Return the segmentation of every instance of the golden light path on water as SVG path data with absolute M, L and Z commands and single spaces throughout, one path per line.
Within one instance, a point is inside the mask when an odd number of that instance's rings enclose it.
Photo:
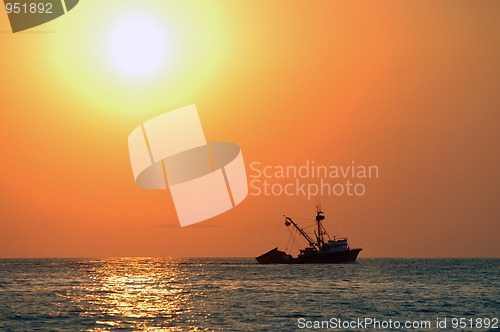
M 80 316 L 94 320 L 97 325 L 102 325 L 102 328 L 93 328 L 92 331 L 103 331 L 111 329 L 130 328 L 143 330 L 148 329 L 175 331 L 185 330 L 186 326 L 180 327 L 173 326 L 177 316 L 188 317 L 194 306 L 193 296 L 188 289 L 190 285 L 189 276 L 179 268 L 179 261 L 174 259 L 122 258 L 92 261 L 87 272 L 89 279 L 87 284 L 77 286 L 65 295 L 80 308 Z M 193 326 L 189 326 L 189 330 L 196 331 L 204 330 L 198 326 L 200 322 L 199 318 L 190 320 Z M 183 322 L 189 324 L 189 320 Z

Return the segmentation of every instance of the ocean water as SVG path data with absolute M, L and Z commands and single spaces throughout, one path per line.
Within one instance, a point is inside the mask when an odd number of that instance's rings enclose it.
M 249 258 L 206 259 L 136 258 L 109 258 L 105 259 L 0 259 L 0 331 L 26 331 L 39 330 L 62 331 L 158 330 L 173 331 L 295 331 L 312 330 L 316 327 L 333 330 L 395 330 L 434 331 L 446 329 L 471 331 L 486 330 L 496 331 L 500 326 L 500 259 L 359 259 L 357 264 L 335 265 L 259 265 Z M 380 325 L 344 325 L 362 322 L 367 319 Z M 400 325 L 396 328 L 395 324 L 412 323 L 411 328 Z M 424 325 L 428 321 L 432 326 Z

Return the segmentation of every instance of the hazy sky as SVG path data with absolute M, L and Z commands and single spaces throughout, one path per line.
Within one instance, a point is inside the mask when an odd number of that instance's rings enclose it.
M 348 236 L 351 246 L 364 248 L 359 257 L 500 257 L 500 174 L 500 42 L 500 1 L 379 1 L 375 2 L 329 1 L 216 1 L 212 2 L 110 1 L 85 0 L 63 17 L 24 33 L 11 34 L 6 12 L 0 9 L 0 153 L 0 257 L 145 256 L 256 256 L 276 246 L 285 247 L 289 234 L 283 223 L 283 214 L 297 218 L 314 218 L 316 201 L 303 196 L 249 196 L 241 204 L 226 213 L 194 226 L 180 228 L 169 191 L 140 190 L 133 181 L 126 139 L 135 127 L 163 112 L 195 103 L 208 141 L 231 141 L 241 146 L 249 177 L 254 174 L 249 165 L 299 166 L 312 161 L 317 165 L 377 165 L 380 177 L 359 180 L 367 190 L 361 197 L 323 195 L 320 200 L 331 235 Z M 135 18 L 151 23 L 165 35 L 164 64 L 144 77 L 131 77 L 124 66 L 115 66 L 117 53 L 109 47 L 116 26 Z M 283 186 L 291 179 L 268 179 Z

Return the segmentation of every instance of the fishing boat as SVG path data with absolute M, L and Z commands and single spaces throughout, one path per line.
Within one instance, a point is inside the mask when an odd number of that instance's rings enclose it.
M 291 227 L 301 235 L 308 243 L 308 247 L 301 249 L 298 256 L 294 257 L 284 251 L 278 250 L 277 247 L 255 258 L 259 264 L 296 264 L 319 263 L 352 263 L 356 261 L 358 255 L 362 249 L 360 248 L 351 249 L 348 244 L 348 238 L 337 238 L 334 236 L 333 241 L 329 236 L 322 223 L 325 218 L 324 214 L 317 206 L 317 211 L 315 221 L 314 237 L 306 233 L 303 228 L 299 227 L 292 218 L 285 216 L 285 227 Z

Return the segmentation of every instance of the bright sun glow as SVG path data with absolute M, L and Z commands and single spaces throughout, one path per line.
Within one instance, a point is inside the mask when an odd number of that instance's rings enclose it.
M 141 78 L 152 74 L 160 69 L 166 64 L 168 55 L 167 42 L 167 37 L 162 25 L 151 17 L 126 17 L 118 21 L 111 29 L 108 39 L 108 54 L 113 68 L 127 76 L 135 78 Z
M 169 1 L 159 0 L 141 1 L 109 0 L 103 1 L 92 0 L 84 1 L 73 11 L 67 15 L 69 19 L 53 20 L 53 30 L 60 32 L 43 42 L 51 46 L 44 49 L 44 61 L 50 64 L 55 71 L 54 80 L 61 80 L 67 88 L 66 95 L 82 99 L 95 117 L 124 115 L 138 123 L 146 118 L 151 118 L 167 109 L 173 109 L 193 102 L 193 98 L 206 90 L 204 85 L 216 79 L 215 73 L 225 66 L 229 42 L 233 38 L 221 4 L 213 1 Z M 99 12 L 96 17 L 96 7 L 91 5 L 95 1 L 99 2 Z

